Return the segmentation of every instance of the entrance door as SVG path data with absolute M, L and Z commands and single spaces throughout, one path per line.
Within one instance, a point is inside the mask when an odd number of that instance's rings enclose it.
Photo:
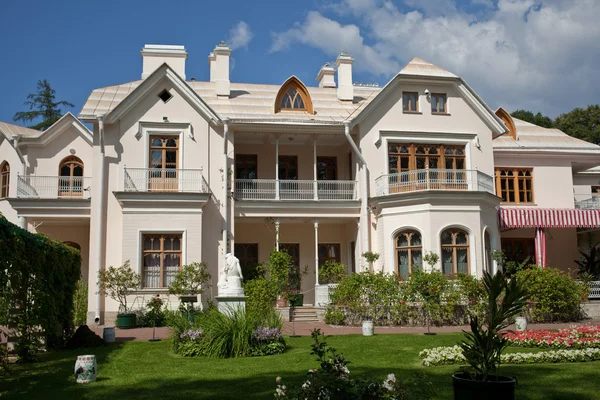
M 317 157 L 317 180 L 322 182 L 318 182 L 318 195 L 319 199 L 335 199 L 339 192 L 336 180 L 337 180 L 337 157 Z

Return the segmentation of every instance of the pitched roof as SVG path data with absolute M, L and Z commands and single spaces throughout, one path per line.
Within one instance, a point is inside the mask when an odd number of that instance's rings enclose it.
M 493 146 L 494 150 L 506 150 L 510 149 L 521 150 L 536 150 L 559 151 L 591 151 L 600 152 L 600 146 L 572 137 L 557 129 L 546 128 L 512 117 L 516 130 L 517 139 L 516 140 L 508 135 L 503 135 L 498 137 L 493 140 Z
M 12 135 L 33 136 L 39 136 L 42 132 L 37 130 L 25 127 L 4 122 L 0 121 L 0 131 L 10 138 Z
M 457 78 L 456 75 L 426 61 L 415 56 L 410 62 L 403 67 L 399 73 L 401 75 L 413 75 L 435 77 L 440 77 Z
M 208 106 L 222 118 L 251 121 L 255 120 L 281 122 L 326 122 L 340 123 L 355 115 L 369 103 L 381 89 L 377 87 L 354 87 L 354 102 L 340 101 L 337 97 L 337 88 L 329 88 L 307 87 L 313 103 L 314 115 L 303 112 L 285 111 L 274 113 L 274 105 L 276 97 L 281 85 L 252 84 L 242 83 L 231 83 L 231 94 L 229 98 L 216 97 L 214 82 L 186 81 L 189 86 L 206 102 Z M 114 109 L 135 89 L 144 81 L 139 80 L 123 84 L 96 89 L 91 93 L 79 114 L 79 117 L 106 114 Z

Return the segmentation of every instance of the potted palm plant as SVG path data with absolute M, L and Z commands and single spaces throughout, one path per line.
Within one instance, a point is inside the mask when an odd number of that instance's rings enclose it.
M 502 333 L 510 324 L 511 319 L 523 312 L 527 304 L 527 298 L 525 282 L 514 277 L 507 282 L 502 273 L 498 271 L 494 276 L 484 271 L 483 282 L 487 301 L 485 308 L 485 313 L 481 322 L 477 316 L 472 317 L 470 321 L 470 332 L 465 332 L 465 339 L 459 344 L 469 365 L 460 372 L 453 375 L 454 399 L 459 400 L 481 399 L 492 400 L 507 400 L 514 399 L 516 383 L 516 378 L 499 375 L 499 368 L 503 351 L 509 346 L 508 341 Z
M 127 297 L 133 291 L 137 289 L 141 286 L 141 276 L 131 269 L 129 260 L 119 267 L 115 267 L 111 266 L 106 269 L 101 269 L 98 274 L 99 284 L 99 294 L 106 295 L 120 303 L 119 310 L 115 324 L 119 328 L 134 328 L 136 325 L 136 315 L 128 308 Z

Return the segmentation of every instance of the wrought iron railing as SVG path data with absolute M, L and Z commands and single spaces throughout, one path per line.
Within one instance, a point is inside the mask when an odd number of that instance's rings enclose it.
M 91 178 L 85 177 L 57 176 L 41 176 L 19 175 L 17 182 L 17 198 L 47 199 L 68 198 L 79 199 L 86 199 L 90 198 L 91 190 Z
M 296 180 L 236 179 L 234 195 L 237 200 L 306 200 L 329 201 L 352 200 L 357 199 L 356 185 L 356 181 L 308 180 Z
M 482 191 L 494 194 L 494 182 L 493 177 L 476 170 L 434 169 L 421 169 L 379 176 L 375 181 L 376 185 L 376 195 L 381 196 L 398 193 L 414 192 L 418 191 L 435 190 L 455 191 L 459 190 L 470 191 Z
M 126 168 L 124 170 L 124 191 L 131 192 L 185 192 L 208 193 L 208 186 L 204 178 L 202 169 L 168 169 L 146 168 Z
M 588 199 L 575 202 L 575 207 L 581 209 L 600 209 L 600 197 L 593 197 Z

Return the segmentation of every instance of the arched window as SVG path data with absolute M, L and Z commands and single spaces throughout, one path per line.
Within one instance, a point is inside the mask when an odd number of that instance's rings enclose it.
M 442 271 L 449 276 L 460 272 L 468 274 L 470 270 L 469 265 L 469 234 L 464 230 L 456 228 L 451 228 L 443 231 L 441 235 L 442 258 Z
M 83 190 L 83 182 L 84 164 L 77 156 L 69 156 L 62 160 L 60 164 L 59 171 L 60 178 L 59 181 L 59 196 L 69 197 L 72 196 L 82 196 Z
M 496 115 L 504 122 L 508 129 L 508 130 L 507 134 L 516 140 L 517 138 L 517 133 L 515 125 L 512 117 L 507 111 L 502 108 L 500 108 L 496 111 Z
M 81 251 L 81 246 L 77 243 L 69 241 L 66 241 L 62 243 L 64 244 L 71 247 L 76 249 L 80 251 Z
M 422 269 L 422 265 L 423 261 L 422 256 L 422 241 L 421 234 L 415 230 L 406 230 L 397 234 L 395 239 L 396 265 L 397 273 L 402 277 L 408 277 L 411 273 L 417 269 Z
M 282 85 L 277 95 L 275 102 L 275 112 L 286 111 L 304 111 L 313 114 L 313 105 L 308 91 L 302 82 L 292 75 L 283 85 Z
M 9 196 L 10 171 L 10 166 L 8 162 L 4 161 L 0 166 L 0 198 L 5 198 Z

